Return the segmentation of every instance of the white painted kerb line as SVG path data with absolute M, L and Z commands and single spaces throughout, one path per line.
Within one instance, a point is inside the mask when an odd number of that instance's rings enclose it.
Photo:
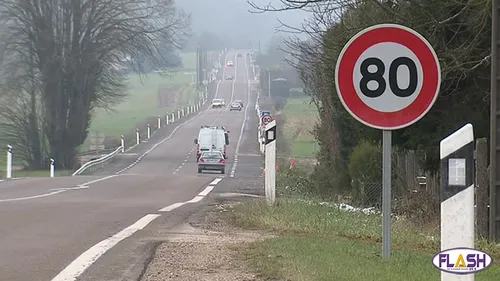
M 112 236 L 100 242 L 92 247 L 82 254 L 70 264 L 54 278 L 50 281 L 74 281 L 99 258 L 110 249 L 126 238 L 130 237 L 136 232 L 144 228 L 155 219 L 161 215 L 155 214 L 148 214 L 140 219 L 132 225 Z
M 222 179 L 223 178 L 216 178 L 202 191 L 197 195 L 195 197 L 188 201 L 176 203 L 170 205 L 166 207 L 159 210 L 159 212 L 169 212 L 184 205 L 193 203 L 197 203 L 199 202 L 209 194 Z

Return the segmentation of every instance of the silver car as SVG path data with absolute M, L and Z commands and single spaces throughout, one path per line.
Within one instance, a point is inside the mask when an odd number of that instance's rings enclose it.
M 223 153 L 219 151 L 206 151 L 208 152 L 203 152 L 198 160 L 198 173 L 202 173 L 205 170 L 214 170 L 219 171 L 223 174 L 225 174 L 225 169 L 226 161 L 225 161 Z
M 240 103 L 236 102 L 232 102 L 230 105 L 230 111 L 236 110 L 241 111 L 242 109 L 242 105 Z

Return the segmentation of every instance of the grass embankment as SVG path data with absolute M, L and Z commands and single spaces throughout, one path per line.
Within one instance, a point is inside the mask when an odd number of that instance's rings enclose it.
M 398 281 L 405 280 L 418 281 L 439 280 L 440 273 L 432 264 L 432 256 L 439 251 L 439 236 L 434 236 L 430 233 L 424 233 L 417 228 L 408 227 L 402 222 L 393 222 L 393 252 L 390 260 L 381 260 L 381 216 L 342 211 L 332 205 L 313 203 L 314 201 L 283 199 L 277 201 L 273 208 L 260 200 L 250 200 L 234 207 L 230 215 L 233 223 L 244 228 L 276 232 L 281 236 L 252 244 L 247 250 L 247 255 L 250 265 L 265 278 L 294 281 L 351 281 L 365 280 L 376 281 Z M 494 265 L 488 269 L 475 275 L 478 281 L 497 280 L 500 275 L 500 266 Z M 500 248 L 480 242 L 478 247 L 488 252 L 494 258 L 500 258 Z
M 125 101 L 118 105 L 110 111 L 101 110 L 97 111 L 92 121 L 89 131 L 94 132 L 103 132 L 107 139 L 113 139 L 118 140 L 122 134 L 126 137 L 126 145 L 131 145 L 135 143 L 135 131 L 138 127 L 144 137 L 148 122 L 153 128 L 156 127 L 156 115 L 164 115 L 179 107 L 186 105 L 195 98 L 196 93 L 193 83 L 195 78 L 196 60 L 196 54 L 188 53 L 183 55 L 184 68 L 166 77 L 153 72 L 142 78 L 137 75 L 131 76 L 129 82 L 129 95 Z M 172 89 L 171 94 L 179 94 L 180 96 L 177 102 L 166 107 L 159 105 L 158 91 L 161 89 Z M 88 138 L 80 150 L 86 151 L 91 143 Z
M 307 97 L 302 98 L 289 98 L 280 113 L 284 115 L 285 123 L 283 127 L 283 131 L 289 151 L 289 155 L 293 157 L 314 157 L 318 147 L 317 142 L 311 132 L 318 119 L 318 112 L 314 104 L 309 104 L 310 99 Z

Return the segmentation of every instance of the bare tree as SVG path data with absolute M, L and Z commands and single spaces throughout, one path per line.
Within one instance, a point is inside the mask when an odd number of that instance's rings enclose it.
M 96 107 L 106 107 L 122 100 L 127 94 L 125 84 L 126 72 L 122 70 L 126 67 L 136 72 L 145 73 L 142 63 L 146 58 L 149 64 L 159 68 L 168 65 L 168 56 L 161 51 L 165 43 L 180 47 L 186 34 L 189 18 L 175 9 L 174 0 L 0 0 L 0 17 L 3 27 L 3 38 L 1 46 L 4 65 L 11 68 L 21 68 L 23 75 L 29 72 L 36 82 L 36 89 L 40 96 L 45 136 L 49 144 L 49 154 L 60 167 L 73 168 L 75 150 L 86 139 L 93 112 Z M 20 75 L 9 75 L 5 81 L 19 80 Z

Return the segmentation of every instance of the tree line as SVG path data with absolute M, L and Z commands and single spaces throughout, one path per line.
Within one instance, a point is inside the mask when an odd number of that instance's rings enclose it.
M 320 121 L 313 131 L 319 143 L 320 150 L 317 156 L 319 163 L 311 179 L 323 194 L 341 193 L 352 188 L 353 179 L 349 169 L 349 162 L 354 151 L 360 147 L 367 151 L 373 151 L 366 148 L 367 143 L 376 146 L 380 144 L 382 132 L 367 127 L 354 120 L 343 107 L 337 95 L 334 82 L 336 62 L 340 52 L 351 37 L 363 29 L 372 25 L 383 23 L 396 23 L 412 28 L 424 36 L 434 48 L 440 61 L 442 81 L 439 96 L 431 111 L 417 123 L 405 129 L 398 130 L 393 133 L 393 144 L 396 150 L 421 152 L 424 156 L 420 164 L 423 169 L 435 174 L 439 168 L 439 143 L 441 139 L 468 122 L 474 125 L 476 137 L 488 137 L 489 133 L 490 48 L 491 20 L 491 3 L 483 0 L 404 1 L 380 0 L 309 0 L 301 1 L 283 0 L 281 6 L 272 6 L 260 7 L 250 2 L 254 9 L 261 11 L 284 11 L 292 9 L 302 9 L 310 12 L 310 18 L 300 27 L 289 27 L 295 32 L 307 33 L 307 40 L 297 39 L 288 40 L 287 45 L 298 62 L 295 65 L 305 86 L 305 90 L 317 107 L 320 115 Z
M 109 108 L 127 97 L 126 80 L 130 72 L 144 74 L 153 69 L 164 69 L 179 63 L 172 51 L 181 48 L 188 31 L 189 18 L 176 8 L 173 0 L 144 1 L 138 0 L 0 0 L 1 37 L 0 52 L 1 75 L 0 80 L 0 144 L 15 144 L 16 158 L 22 158 L 30 168 L 44 168 L 50 158 L 55 159 L 56 165 L 62 169 L 73 169 L 77 149 L 86 139 L 96 108 Z

